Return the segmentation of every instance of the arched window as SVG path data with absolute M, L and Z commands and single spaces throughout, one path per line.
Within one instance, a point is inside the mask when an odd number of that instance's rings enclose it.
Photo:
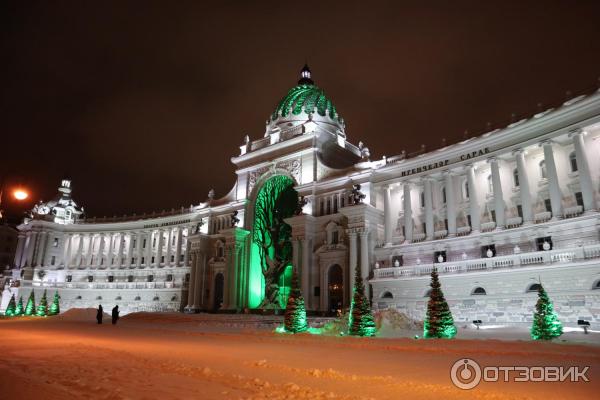
M 598 280 L 594 285 L 592 289 L 600 289 L 600 280 Z
M 569 160 L 571 171 L 572 172 L 577 172 L 578 170 L 577 161 L 575 152 L 571 152 L 569 155 Z
M 447 202 L 446 188 L 442 187 L 441 193 L 442 197 L 442 203 L 444 204 L 448 203 Z
M 539 164 L 540 171 L 540 175 L 542 179 L 547 179 L 547 172 L 545 160 L 542 160 Z
M 102 296 L 98 296 L 97 295 L 96 300 L 102 300 Z
M 118 296 L 114 299 L 117 301 L 118 301 L 122 300 L 122 297 L 120 296 Z
M 469 199 L 469 189 L 468 180 L 465 180 L 463 184 L 463 198 L 466 199 L 464 200 Z
M 487 294 L 485 289 L 481 287 L 477 287 L 472 291 L 471 295 L 485 295 Z
M 136 296 L 134 300 L 136 301 L 140 301 L 141 300 L 140 296 Z
M 489 193 L 493 193 L 493 181 L 491 173 L 490 175 L 488 175 L 487 179 L 488 191 Z
M 537 283 L 533 283 L 528 286 L 526 291 L 529 292 L 536 292 L 540 289 L 541 285 Z
M 177 301 L 178 300 L 177 295 L 173 295 L 171 299 L 171 301 Z
M 425 207 L 425 195 L 424 191 L 421 191 L 420 194 L 420 205 L 422 208 Z
M 383 293 L 381 297 L 383 299 L 393 299 L 393 296 L 391 292 L 387 291 Z
M 425 292 L 424 297 L 429 297 L 431 293 L 431 289 L 429 289 Z
M 520 186 L 519 182 L 519 178 L 518 171 L 519 170 L 515 169 L 513 171 L 513 178 L 515 188 Z

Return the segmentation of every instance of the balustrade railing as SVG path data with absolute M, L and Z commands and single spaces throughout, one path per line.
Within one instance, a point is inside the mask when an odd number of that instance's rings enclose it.
M 600 258 L 600 244 L 593 244 L 579 247 L 564 249 L 557 249 L 546 251 L 540 251 L 477 259 L 446 262 L 435 264 L 440 274 L 448 274 L 472 272 L 500 269 L 516 268 L 524 266 L 528 266 L 554 264 L 564 264 L 571 263 L 578 260 L 587 260 L 596 258 Z M 434 264 L 426 264 L 424 265 L 380 268 L 374 270 L 374 275 L 375 279 L 385 279 L 429 275 L 433 268 Z

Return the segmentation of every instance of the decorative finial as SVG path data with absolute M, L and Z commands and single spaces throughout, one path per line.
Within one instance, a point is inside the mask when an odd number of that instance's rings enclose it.
M 314 82 L 311 78 L 311 72 L 307 64 L 305 64 L 301 71 L 301 78 L 298 82 L 299 85 L 312 85 L 315 83 Z

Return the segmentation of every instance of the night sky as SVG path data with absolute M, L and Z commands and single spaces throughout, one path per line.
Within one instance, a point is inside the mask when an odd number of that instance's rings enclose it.
M 510 123 L 513 112 L 517 118 L 566 100 L 568 90 L 572 95 L 597 89 L 600 75 L 600 1 L 502 2 L 496 6 L 479 3 L 391 2 L 245 2 L 55 1 L 13 1 L 0 4 L 0 43 L 2 87 L 0 91 L 0 112 L 2 147 L 1 174 L 10 183 L 21 183 L 32 189 L 34 200 L 53 198 L 61 178 L 67 174 L 73 181 L 74 197 L 90 216 L 118 215 L 189 206 L 205 200 L 209 189 L 215 188 L 218 198 L 228 192 L 235 180 L 230 158 L 238 154 L 245 133 L 254 139 L 264 136 L 264 122 L 287 91 L 294 86 L 303 63 L 308 60 L 316 84 L 324 88 L 346 121 L 348 140 L 366 142 L 374 158 L 417 150 L 423 142 L 429 150 L 440 146 L 443 138 L 449 143 L 483 132 L 489 122 L 494 127 Z M 4 204 L 14 216 L 23 210 Z

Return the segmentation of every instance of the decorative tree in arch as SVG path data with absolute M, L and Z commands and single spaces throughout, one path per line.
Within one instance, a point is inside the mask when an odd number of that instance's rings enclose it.
M 298 200 L 298 193 L 294 190 L 292 178 L 282 175 L 275 175 L 267 180 L 258 192 L 255 202 L 253 235 L 252 239 L 258 249 L 261 270 L 264 278 L 265 286 L 265 293 L 260 308 L 282 308 L 279 296 L 279 279 L 287 266 L 291 263 L 292 254 L 291 235 L 291 227 L 285 223 L 284 219 L 292 216 L 297 208 Z

